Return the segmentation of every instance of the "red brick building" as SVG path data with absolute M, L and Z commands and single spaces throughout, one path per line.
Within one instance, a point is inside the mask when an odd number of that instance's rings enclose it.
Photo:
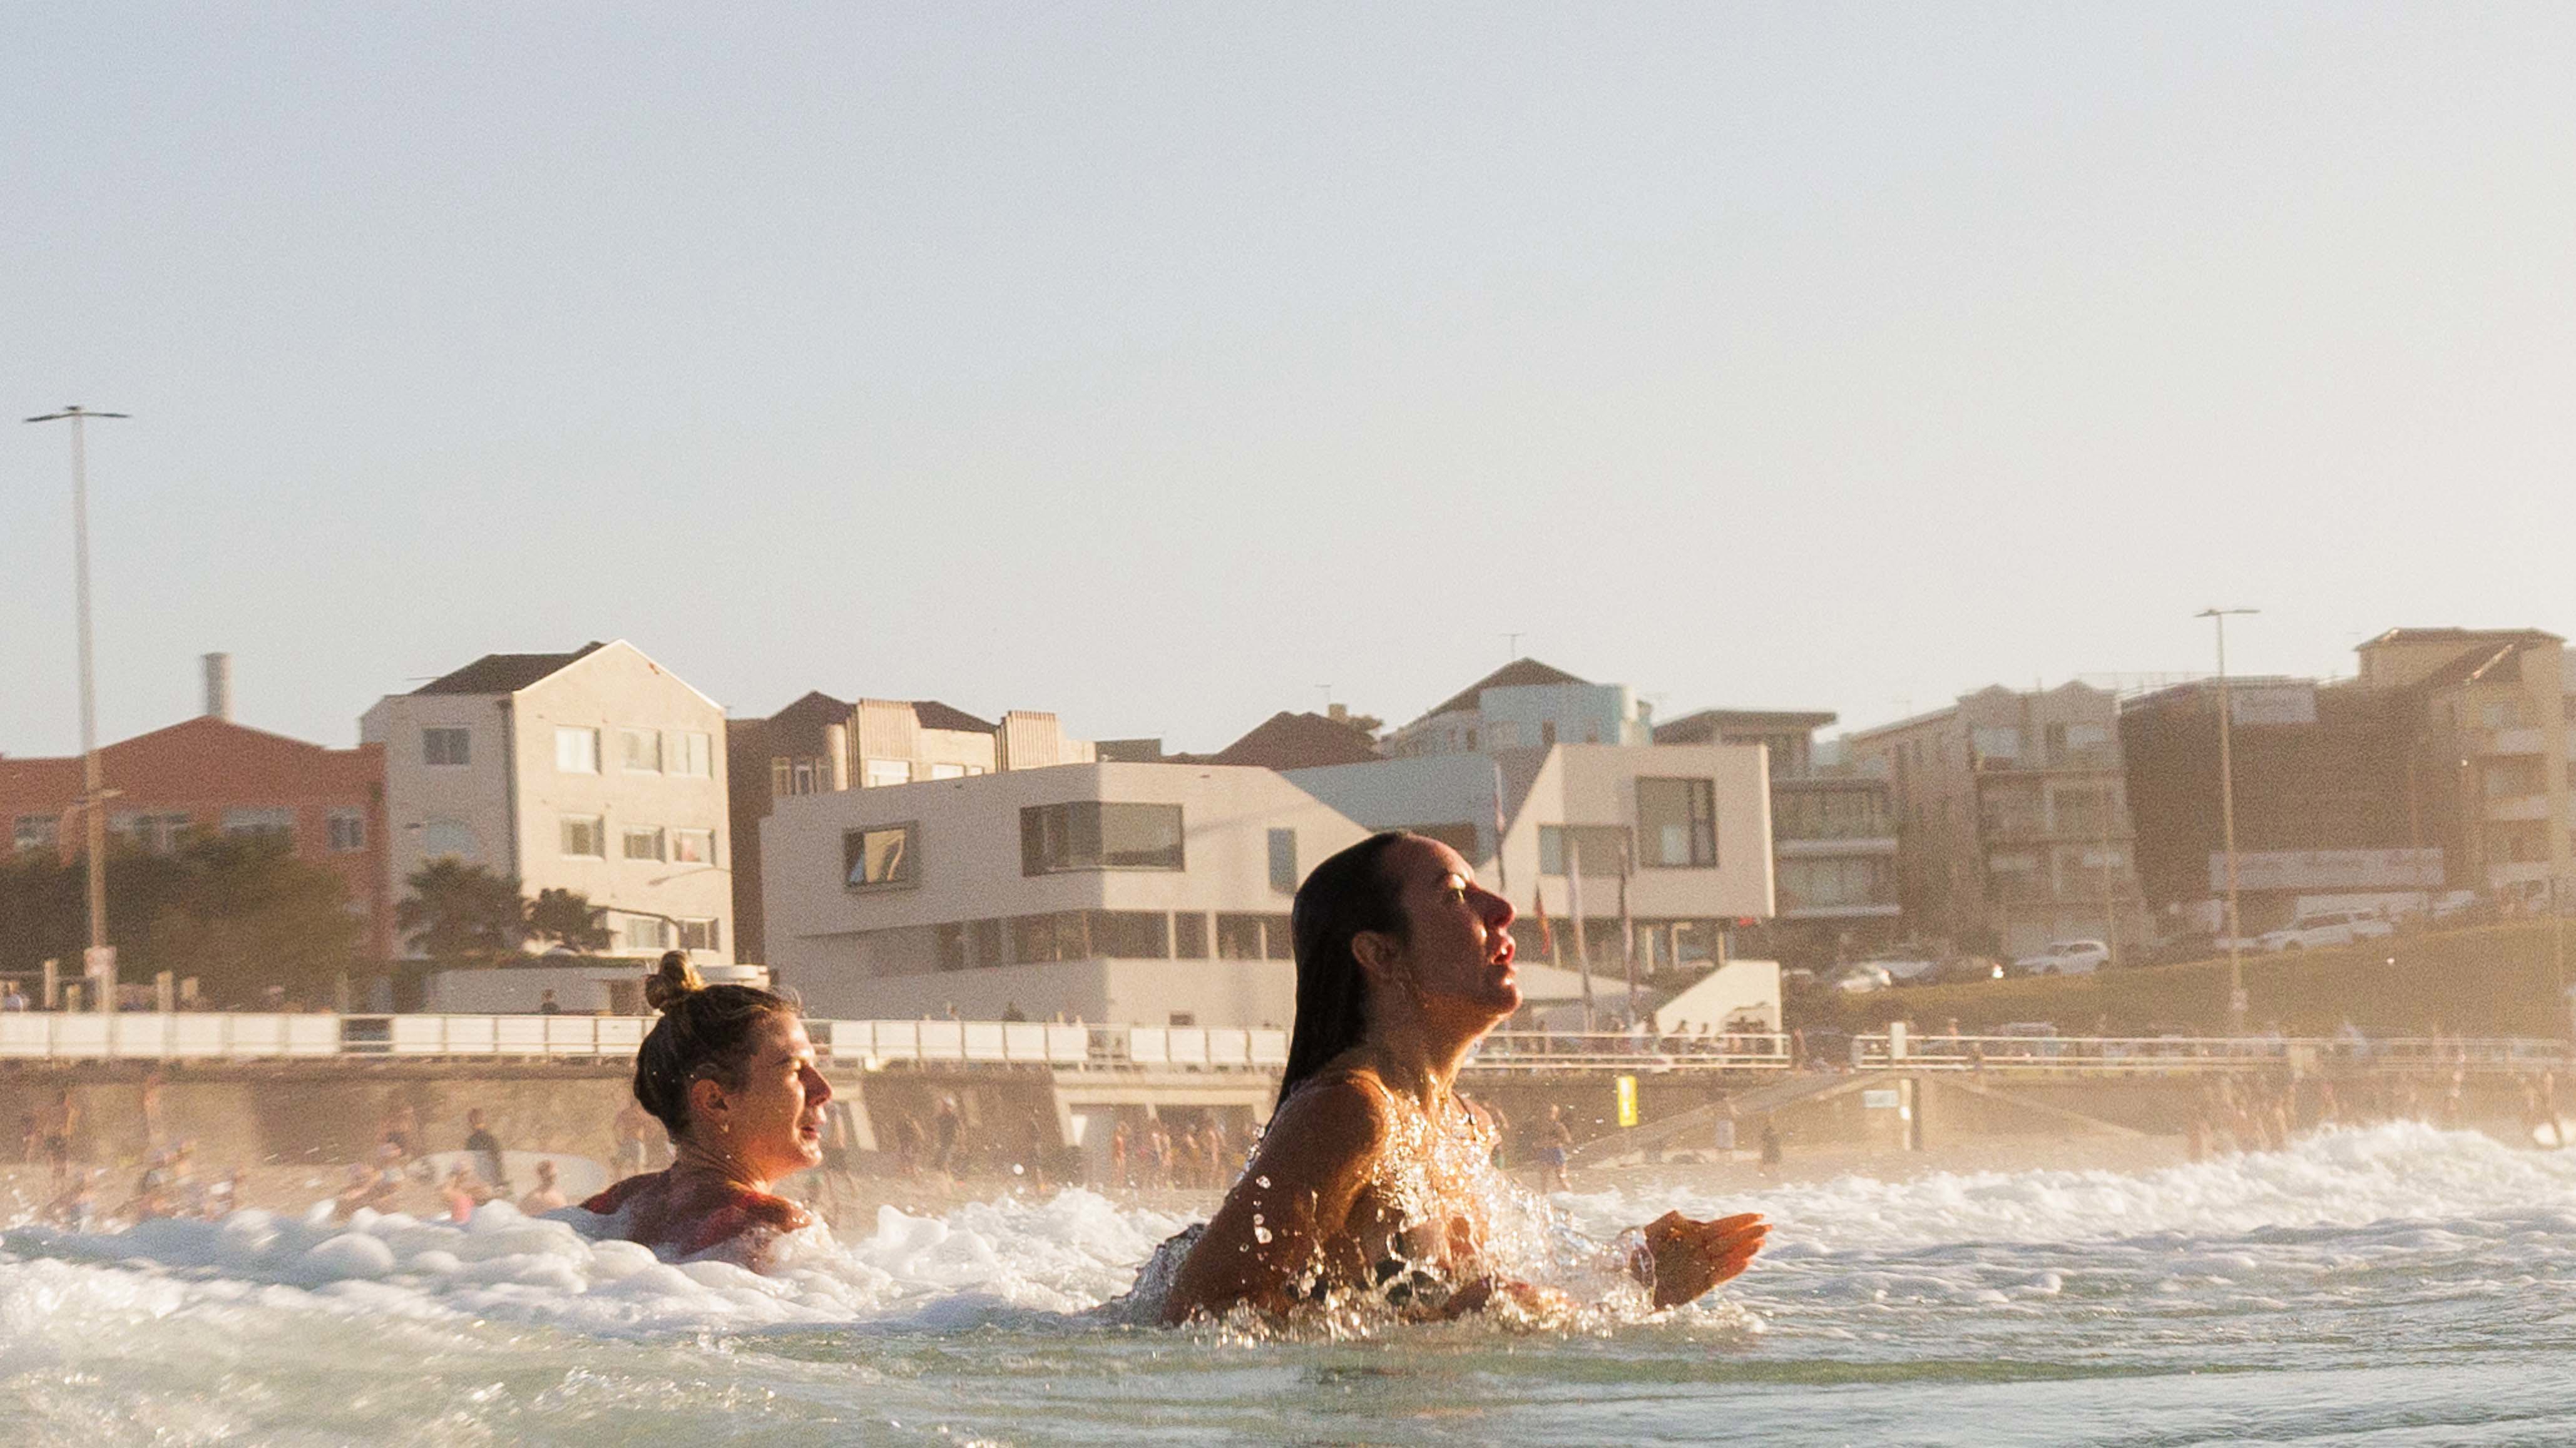
M 385 852 L 384 771 L 381 745 L 331 749 L 203 716 L 104 747 L 101 752 L 109 832 L 152 850 L 167 850 L 189 832 L 280 833 L 291 838 L 298 857 L 337 871 L 347 884 L 348 898 L 366 921 L 368 949 L 380 960 L 393 954 L 393 924 Z M 81 791 L 82 762 L 77 758 L 0 758 L 0 820 L 10 854 L 45 848 L 67 862 L 77 857 L 85 831 L 74 810 Z

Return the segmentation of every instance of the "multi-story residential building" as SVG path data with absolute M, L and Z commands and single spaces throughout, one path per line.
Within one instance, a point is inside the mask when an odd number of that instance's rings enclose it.
M 1962 697 L 1948 708 L 1856 733 L 1848 741 L 1855 765 L 1887 779 L 1898 823 L 1898 895 L 1915 932 L 1938 935 L 1962 948 L 2026 954 L 2057 938 L 2102 938 L 2118 953 L 2148 938 L 2132 857 L 2134 839 L 2125 799 L 2114 694 L 2075 681 L 2053 690 L 2020 693 L 1997 686 Z
M 1287 1024 L 1294 1010 L 1288 906 L 1307 868 L 1374 829 L 1409 827 L 1455 844 L 1516 902 L 1534 906 L 1543 893 L 1558 924 L 1560 963 L 1619 978 L 1624 887 L 1643 968 L 1721 961 L 1729 922 L 1770 913 L 1770 870 L 1759 750 L 1739 747 L 1662 748 L 1603 745 L 1356 763 L 1290 771 L 1199 763 L 1112 763 L 784 800 L 764 829 L 770 963 L 822 1011 L 850 1014 L 1002 1013 L 1229 1026 Z M 1586 948 L 1571 941 L 1569 864 L 1579 860 L 1587 893 Z M 1540 995 L 1544 955 L 1534 919 L 1523 926 L 1525 993 Z M 1545 998 L 1577 998 L 1578 982 Z
M 1896 872 L 1898 841 L 1889 782 L 1882 776 L 1817 762 L 1813 732 L 1837 722 L 1834 713 L 1809 711 L 1702 710 L 1655 727 L 1657 744 L 1719 743 L 1761 745 L 1766 753 L 1778 912 L 1745 947 L 1780 958 L 1786 964 L 1816 966 L 1852 959 L 1898 939 L 1903 930 Z
M 408 693 L 385 697 L 361 719 L 361 738 L 385 751 L 388 889 L 399 899 L 411 875 L 430 860 L 453 857 L 519 880 L 526 894 L 553 887 L 579 892 L 601 911 L 621 953 L 652 954 L 677 945 L 721 964 L 733 952 L 725 727 L 722 708 L 628 643 L 619 640 L 560 654 L 490 654 Z
M 1624 685 L 1594 684 L 1534 659 L 1518 658 L 1386 736 L 1382 752 L 1391 757 L 1551 747 L 1556 744 L 1644 745 L 1652 742 L 1651 707 Z
M 1011 710 L 996 724 L 940 702 L 861 699 L 852 705 L 814 691 L 767 718 L 727 722 L 734 852 L 732 887 L 740 959 L 767 960 L 760 825 L 780 798 L 969 777 L 1007 770 L 1092 762 L 1097 750 L 1091 742 L 1067 738 L 1055 714 Z
M 225 696 L 211 688 L 207 714 L 101 748 L 102 780 L 113 795 L 106 809 L 111 842 L 164 853 L 193 834 L 269 835 L 289 841 L 300 859 L 332 869 L 345 883 L 349 907 L 364 918 L 368 950 L 381 960 L 392 952 L 392 919 L 385 868 L 388 840 L 383 749 L 374 742 L 339 750 L 244 727 L 229 720 Z M 83 788 L 83 760 L 74 757 L 0 758 L 0 817 L 10 824 L 9 852 L 47 851 L 67 862 L 79 856 L 85 831 L 75 811 Z
M 2248 930 L 2281 925 L 2301 908 L 2329 904 L 2402 903 L 2443 887 L 2486 890 L 2505 898 L 2537 894 L 2568 873 L 2571 684 L 2561 639 L 2533 630 L 2395 629 L 2361 645 L 2359 677 L 2332 683 L 2283 678 L 2236 679 L 2229 688 L 2241 916 Z M 2177 924 L 2211 925 L 2225 884 L 2216 681 L 2197 681 L 2127 701 L 2119 724 L 2139 828 L 2138 859 L 2147 897 Z

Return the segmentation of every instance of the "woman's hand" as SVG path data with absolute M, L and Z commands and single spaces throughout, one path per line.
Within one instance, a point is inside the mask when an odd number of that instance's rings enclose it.
M 1704 1221 L 1690 1219 L 1673 1210 L 1641 1229 L 1648 1254 L 1651 1258 L 1653 1305 L 1660 1310 L 1693 1301 L 1714 1287 L 1740 1274 L 1763 1244 L 1769 1227 L 1758 1214 L 1749 1213 Z

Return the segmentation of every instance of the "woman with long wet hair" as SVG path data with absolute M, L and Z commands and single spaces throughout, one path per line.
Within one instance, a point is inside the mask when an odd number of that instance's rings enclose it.
M 1447 845 L 1405 832 L 1375 834 L 1321 863 L 1298 890 L 1291 915 L 1297 970 L 1297 1017 L 1277 1108 L 1254 1158 L 1179 1266 L 1161 1306 L 1169 1324 L 1246 1305 L 1273 1315 L 1332 1293 L 1375 1292 L 1414 1316 L 1452 1317 L 1504 1300 L 1532 1309 L 1552 1305 L 1554 1294 L 1505 1277 L 1487 1253 L 1492 1239 L 1484 1208 L 1492 1136 L 1453 1091 L 1458 1068 L 1480 1038 L 1519 1007 L 1509 902 L 1477 885 L 1469 864 Z M 1757 1215 L 1694 1222 L 1674 1212 L 1643 1228 L 1631 1268 L 1657 1308 L 1684 1304 L 1743 1271 L 1768 1231 Z
M 821 1162 L 824 1109 L 832 1097 L 794 1003 L 776 992 L 744 984 L 704 984 L 679 951 L 671 951 L 647 983 L 647 1001 L 662 1013 L 638 1050 L 634 1097 L 669 1132 L 675 1159 L 664 1171 L 628 1177 L 583 1203 L 583 1210 L 612 1218 L 610 1233 L 676 1259 L 717 1253 L 758 1269 L 777 1235 L 811 1223 L 803 1208 L 771 1193 L 775 1181 Z

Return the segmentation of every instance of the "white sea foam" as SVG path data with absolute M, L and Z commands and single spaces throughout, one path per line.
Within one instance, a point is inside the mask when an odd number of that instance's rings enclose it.
M 168 1312 L 195 1295 L 253 1290 L 332 1311 L 542 1323 L 599 1335 L 652 1334 L 837 1324 L 943 1329 L 1010 1312 L 1077 1313 L 1124 1292 L 1154 1245 L 1186 1221 L 1070 1188 L 1041 1203 L 1010 1197 L 925 1217 L 881 1207 L 873 1231 L 843 1243 L 821 1226 L 783 1239 L 766 1276 L 724 1262 L 663 1263 L 642 1247 L 589 1234 L 599 1221 L 576 1209 L 530 1220 L 502 1201 L 483 1206 L 465 1226 L 363 1211 L 348 1223 L 246 1210 L 215 1223 L 170 1219 L 97 1234 L 23 1225 L 0 1235 L 0 1333 L 22 1342 L 53 1314 Z M 2084 1246 L 2095 1262 L 2118 1261 L 2117 1242 L 2152 1244 L 2185 1276 L 2254 1272 L 2316 1228 L 2376 1230 L 2327 1234 L 2347 1260 L 2429 1250 L 2502 1231 L 2576 1228 L 2576 1156 L 2512 1150 L 2475 1135 L 2396 1125 L 2315 1135 L 2280 1153 L 2229 1158 L 2128 1176 L 2100 1170 L 1934 1175 L 1893 1183 L 1858 1177 L 1723 1198 L 1693 1191 L 1560 1193 L 1554 1203 L 1573 1228 L 1600 1241 L 1672 1207 L 1697 1215 L 1761 1209 L 1777 1224 L 1764 1268 L 1843 1264 L 1858 1270 L 1827 1293 L 1898 1288 L 1983 1301 L 2058 1294 L 2067 1272 L 2045 1251 L 2014 1281 L 1998 1284 L 1984 1266 L 2049 1246 Z M 71 1263 L 110 1269 L 64 1276 Z

